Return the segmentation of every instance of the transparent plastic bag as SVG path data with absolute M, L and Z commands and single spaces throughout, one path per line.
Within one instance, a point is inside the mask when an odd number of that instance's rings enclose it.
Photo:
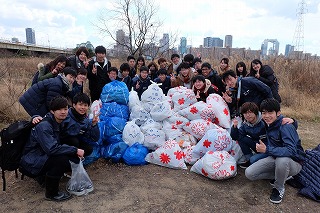
M 71 178 L 70 179 L 67 184 L 67 191 L 71 194 L 73 194 L 79 196 L 85 195 L 93 191 L 93 184 L 86 171 L 83 166 L 83 164 L 81 160 L 80 160 L 79 164 L 74 163 L 70 161 L 72 172 Z

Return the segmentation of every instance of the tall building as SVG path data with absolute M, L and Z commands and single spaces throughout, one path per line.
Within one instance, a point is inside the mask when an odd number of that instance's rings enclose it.
M 232 39 L 233 39 L 232 35 L 226 35 L 225 38 L 225 47 L 233 48 L 232 47 Z
M 187 53 L 187 41 L 186 37 L 181 37 L 180 40 L 179 51 L 181 55 L 182 53 L 182 55 L 186 53 Z
M 293 50 L 294 52 L 294 46 L 293 46 L 289 44 L 287 44 L 285 48 L 285 56 L 288 57 Z
M 26 43 L 31 44 L 36 44 L 35 35 L 35 31 L 31 28 L 27 28 L 25 29 L 26 33 Z
M 162 40 L 161 38 L 160 41 L 160 50 L 159 48 L 160 52 L 164 52 L 168 50 L 169 50 L 169 35 L 168 33 L 164 33 L 163 36 Z
M 206 37 L 205 39 L 204 37 L 204 42 L 203 47 L 207 48 L 214 47 L 223 47 L 223 40 L 219 38 L 215 37 Z
M 279 41 L 278 43 L 277 39 L 265 39 L 261 46 L 261 55 L 264 57 L 268 55 L 269 56 L 277 56 L 279 52 Z M 272 48 L 271 46 L 268 50 L 268 44 L 271 43 L 272 43 Z

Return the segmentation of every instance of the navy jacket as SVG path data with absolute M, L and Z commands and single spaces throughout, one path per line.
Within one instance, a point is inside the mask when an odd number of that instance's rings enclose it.
M 261 68 L 261 70 L 259 72 L 260 76 L 258 79 L 270 87 L 271 90 L 274 98 L 280 103 L 281 103 L 281 98 L 278 92 L 279 88 L 278 80 L 277 79 L 272 68 L 271 67 L 267 65 L 263 65 Z M 250 72 L 250 74 L 249 75 L 254 77 L 255 76 L 255 72 Z
M 62 138 L 70 136 L 74 136 L 83 137 L 90 139 L 94 141 L 98 141 L 100 136 L 100 131 L 98 125 L 92 126 L 92 123 L 87 117 L 80 119 L 75 116 L 72 110 L 72 108 L 69 108 L 67 117 L 62 123 L 63 128 L 60 137 Z
M 301 145 L 301 141 L 297 132 L 295 128 L 292 124 L 281 125 L 283 117 L 281 114 L 277 119 L 277 120 L 268 126 L 266 124 L 266 131 L 268 143 L 266 151 L 267 154 L 274 157 L 289 157 L 295 161 L 301 163 L 304 161 L 305 154 L 303 149 Z
M 149 77 L 148 77 L 145 79 L 141 79 L 140 76 L 138 78 L 137 76 L 133 78 L 132 82 L 132 86 L 137 93 L 139 97 L 140 100 L 141 98 L 141 96 L 143 92 L 147 90 L 149 85 L 151 85 L 151 82 Z M 136 86 L 139 81 L 139 83 L 140 87 L 137 89 L 136 90 Z
M 108 70 L 111 66 L 111 62 L 109 61 L 105 58 L 105 61 L 103 66 L 100 66 L 96 60 L 95 58 L 89 62 L 87 70 L 88 70 L 87 77 L 89 81 L 89 87 L 91 99 L 92 103 L 95 100 L 99 100 L 102 90 L 102 89 L 107 83 L 111 82 L 111 81 L 108 76 L 107 72 Z M 93 65 L 95 65 L 97 69 L 97 73 L 95 74 L 92 73 Z
M 210 80 L 211 83 L 213 88 L 214 88 L 216 92 L 214 93 L 219 93 L 217 94 L 222 95 L 222 92 L 226 92 L 226 87 L 221 78 L 215 70 L 212 70 L 209 74 L 209 76 L 205 78 L 209 80 Z
M 154 79 L 154 82 L 158 83 L 162 83 L 163 84 L 159 86 L 162 90 L 165 95 L 167 95 L 168 91 L 171 87 L 171 81 L 169 76 L 166 76 L 166 78 L 164 82 L 161 82 L 159 77 Z
M 20 162 L 20 166 L 25 170 L 34 175 L 38 175 L 41 170 L 50 156 L 65 155 L 77 156 L 77 148 L 75 147 L 59 143 L 59 137 L 61 124 L 57 123 L 52 113 L 48 113 L 46 116 L 47 118 L 42 121 L 34 127 L 31 131 L 30 138 L 25 147 L 23 155 Z
M 57 77 L 53 78 L 46 79 L 35 84 L 30 87 L 19 99 L 20 104 L 21 104 L 30 116 L 36 115 L 45 116 L 49 111 L 49 105 L 51 100 L 55 97 L 59 95 L 61 95 L 65 96 L 69 89 L 69 85 L 63 81 L 61 76 L 59 74 Z
M 245 77 L 240 80 L 238 84 L 238 90 L 239 88 L 239 83 L 241 82 L 240 98 L 239 105 L 240 107 L 243 103 L 248 102 L 253 102 L 260 106 L 261 102 L 265 99 L 269 98 L 273 98 L 272 92 L 269 86 L 268 86 L 259 80 L 253 77 Z

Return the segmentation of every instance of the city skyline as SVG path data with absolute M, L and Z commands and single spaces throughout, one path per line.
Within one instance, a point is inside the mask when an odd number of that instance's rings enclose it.
M 296 14 L 300 0 L 286 0 L 282 1 L 272 0 L 265 2 L 259 2 L 252 0 L 205 0 L 198 2 L 177 0 L 169 4 L 159 0 L 154 0 L 155 4 L 159 5 L 157 15 L 163 23 L 157 34 L 159 41 L 166 32 L 178 35 L 175 47 L 179 47 L 179 37 L 185 37 L 188 44 L 197 47 L 203 44 L 203 38 L 210 37 L 218 37 L 224 40 L 226 35 L 233 35 L 232 48 L 261 49 L 261 45 L 265 39 L 276 39 L 280 42 L 279 53 L 285 54 L 285 48 L 287 44 L 293 45 L 293 40 L 298 18 Z M 111 48 L 114 44 L 108 36 L 101 35 L 93 25 L 97 23 L 97 19 L 102 8 L 113 8 L 113 1 L 105 2 L 101 0 L 94 0 L 90 2 L 90 8 L 85 0 L 71 0 L 66 2 L 61 0 L 55 2 L 39 1 L 26 2 L 21 0 L 6 1 L 0 0 L 2 6 L 0 10 L 0 34 L 2 39 L 18 38 L 20 42 L 25 42 L 25 28 L 29 27 L 35 30 L 37 44 L 48 45 L 59 47 L 74 47 L 80 43 L 91 41 L 94 46 L 101 45 Z M 320 15 L 320 1 L 310 0 L 307 4 L 307 13 L 304 17 L 304 52 L 320 55 L 320 36 L 318 32 L 314 32 L 314 26 L 317 26 Z

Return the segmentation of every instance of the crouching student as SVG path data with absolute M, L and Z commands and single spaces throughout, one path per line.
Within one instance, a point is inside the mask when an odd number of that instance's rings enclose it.
M 84 150 L 75 147 L 60 143 L 60 134 L 61 124 L 66 118 L 68 114 L 68 102 L 66 98 L 58 95 L 57 97 L 53 98 L 50 104 L 50 111 L 41 122 L 32 129 L 29 140 L 26 144 L 23 155 L 20 162 L 20 165 L 22 169 L 27 176 L 36 177 L 45 176 L 45 199 L 53 201 L 61 201 L 69 199 L 72 196 L 66 192 L 59 191 L 59 183 L 61 178 L 65 172 L 70 172 L 71 170 L 70 161 L 78 164 L 80 159 L 84 156 Z
M 74 96 L 72 103 L 73 103 L 71 108 L 69 108 L 68 115 L 65 120 L 63 120 L 62 124 L 63 130 L 62 128 L 62 133 L 60 137 L 61 139 L 61 143 L 76 147 L 84 150 L 84 156 L 87 156 L 91 154 L 93 150 L 92 146 L 85 140 L 89 140 L 88 139 L 95 142 L 99 140 L 100 134 L 99 128 L 97 124 L 99 115 L 95 115 L 91 122 L 88 118 L 87 114 L 90 104 L 90 100 L 89 96 L 84 93 L 79 93 Z
M 237 128 L 238 124 L 238 120 L 236 119 L 233 120 L 233 125 L 231 128 L 231 136 L 233 140 L 237 140 L 246 160 L 246 161 L 238 165 L 242 168 L 247 168 L 252 164 L 260 159 L 264 158 L 268 156 L 266 153 L 257 153 L 256 146 L 260 139 L 266 144 L 267 144 L 265 128 L 265 124 L 262 120 L 262 117 L 258 107 L 254 102 L 247 102 L 242 105 L 241 110 L 241 114 L 244 119 L 244 121 L 239 129 Z M 289 118 L 284 118 L 282 122 L 283 125 L 293 123 L 297 129 L 297 123 L 293 119 Z
M 171 87 L 171 81 L 169 76 L 167 76 L 167 70 L 165 69 L 160 69 L 158 72 L 158 77 L 153 80 L 157 83 L 161 83 L 161 85 L 159 86 L 162 90 L 165 95 L 167 95 L 168 92 Z
M 140 100 L 143 92 L 146 91 L 151 83 L 150 78 L 148 76 L 149 69 L 145 66 L 141 66 L 140 68 L 140 72 L 139 76 L 134 77 L 132 81 L 132 85 L 135 91 L 137 91 Z
M 201 75 L 196 75 L 198 76 L 193 77 L 192 82 L 193 86 L 192 87 L 192 91 L 193 89 L 195 96 L 196 94 L 197 101 L 201 101 L 206 102 L 206 98 L 211 94 L 216 93 L 214 89 L 211 85 L 211 82 L 207 79 L 205 79 L 205 77 Z
M 280 105 L 278 101 L 272 98 L 272 99 L 263 100 L 260 106 L 260 110 L 262 113 L 262 118 L 265 124 L 266 130 L 266 137 L 269 144 L 265 144 L 261 139 L 256 145 L 257 152 L 266 154 L 269 156 L 254 163 L 245 170 L 246 177 L 251 180 L 266 179 L 275 179 L 270 197 L 270 201 L 277 204 L 282 202 L 285 190 L 285 181 L 289 176 L 293 176 L 298 174 L 302 168 L 301 164 L 304 162 L 304 151 L 301 145 L 301 141 L 295 127 L 291 124 L 282 125 L 283 117 L 280 111 Z

